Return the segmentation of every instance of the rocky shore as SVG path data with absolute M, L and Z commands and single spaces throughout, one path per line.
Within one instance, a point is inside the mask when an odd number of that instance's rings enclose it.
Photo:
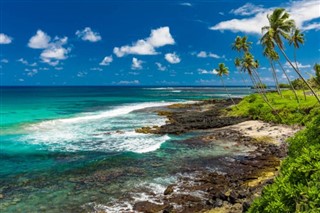
M 148 201 L 140 201 L 135 203 L 133 209 L 140 212 L 246 212 L 254 198 L 259 196 L 264 186 L 271 183 L 277 172 L 282 158 L 286 156 L 287 150 L 287 146 L 285 140 L 299 130 L 299 127 L 291 127 L 287 126 L 270 124 L 259 121 L 253 121 L 248 118 L 231 117 L 226 114 L 232 104 L 230 100 L 211 100 L 190 104 L 175 104 L 161 110 L 157 109 L 159 115 L 167 116 L 168 120 L 167 124 L 160 127 L 144 127 L 135 131 L 148 134 L 180 134 L 191 131 L 202 131 L 202 135 L 182 141 L 176 141 L 176 143 L 184 143 L 194 147 L 201 146 L 208 146 L 210 144 L 230 144 L 223 147 L 228 150 L 231 142 L 232 146 L 239 147 L 239 152 L 231 156 L 224 156 L 209 160 L 215 165 L 216 169 L 204 169 L 190 168 L 189 175 L 181 176 L 175 184 L 169 185 L 160 197 L 157 203 Z M 241 101 L 236 98 L 236 102 Z M 243 147 L 247 147 L 246 151 Z

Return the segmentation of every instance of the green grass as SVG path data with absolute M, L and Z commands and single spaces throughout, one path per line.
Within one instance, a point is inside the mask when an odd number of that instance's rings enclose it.
M 279 174 L 275 179 L 274 183 L 268 186 L 263 189 L 262 196 L 254 201 L 249 210 L 250 213 L 262 213 L 305 212 L 316 213 L 320 212 L 320 105 L 313 96 L 307 96 L 307 100 L 305 100 L 302 91 L 298 91 L 299 95 L 300 103 L 298 104 L 294 96 L 293 92 L 288 90 L 283 92 L 283 99 L 276 93 L 267 93 L 270 103 L 274 107 L 274 111 L 264 102 L 260 95 L 255 94 L 245 97 L 237 106 L 232 108 L 228 113 L 235 116 L 246 116 L 255 119 L 280 123 L 306 125 L 305 129 L 299 132 L 293 137 L 288 140 L 289 146 L 289 150 L 288 157 L 282 162 Z
M 305 101 L 303 91 L 297 91 L 300 103 L 297 102 L 294 95 L 292 91 L 288 90 L 283 92 L 283 99 L 276 92 L 266 93 L 270 103 L 275 110 L 273 111 L 264 101 L 260 94 L 253 94 L 246 97 L 236 106 L 238 107 L 233 107 L 231 111 L 228 112 L 229 115 L 236 116 L 243 116 L 261 120 L 287 124 L 295 124 L 306 125 L 315 116 L 320 114 L 320 105 L 317 101 L 315 97 L 309 95 Z

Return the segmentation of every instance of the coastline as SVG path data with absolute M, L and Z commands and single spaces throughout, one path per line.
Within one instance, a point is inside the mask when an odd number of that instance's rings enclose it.
M 188 171 L 188 175 L 180 177 L 174 184 L 169 184 L 161 196 L 155 195 L 159 202 L 155 203 L 146 200 L 137 202 L 133 205 L 133 210 L 141 212 L 245 212 L 249 207 L 254 198 L 258 197 L 265 186 L 273 182 L 274 177 L 278 174 L 278 170 L 281 161 L 287 154 L 287 145 L 284 141 L 301 129 L 300 127 L 275 124 L 244 118 L 228 116 L 226 112 L 232 104 L 230 100 L 207 100 L 194 103 L 180 104 L 174 104 L 160 109 L 154 109 L 160 116 L 166 116 L 168 120 L 164 126 L 145 127 L 135 130 L 140 133 L 150 134 L 179 134 L 196 131 L 201 133 L 201 135 L 177 142 L 187 144 L 195 147 L 200 146 L 208 146 L 209 149 L 211 144 L 218 144 L 226 149 L 230 149 L 230 147 L 239 147 L 239 152 L 229 156 L 216 157 L 215 159 L 207 159 L 215 166 L 215 170 L 211 170 L 192 168 Z M 241 99 L 236 99 L 237 103 Z

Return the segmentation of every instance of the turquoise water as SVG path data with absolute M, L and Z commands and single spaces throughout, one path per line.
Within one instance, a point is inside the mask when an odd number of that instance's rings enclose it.
M 165 119 L 146 109 L 150 107 L 156 107 L 165 106 L 171 103 L 226 97 L 223 88 L 179 87 L 170 88 L 114 87 L 2 87 L 1 92 L 1 99 L 0 166 L 0 192 L 4 198 L 0 200 L 0 212 L 74 212 L 93 211 L 98 205 L 109 212 L 117 212 L 121 208 L 130 208 L 130 202 L 133 198 L 141 195 L 141 191 L 162 191 L 164 186 L 175 180 L 176 175 L 187 169 L 191 162 L 204 167 L 208 166 L 204 159 L 226 154 L 226 150 L 220 147 L 204 148 L 196 148 L 174 142 L 189 137 L 195 133 L 178 136 L 166 135 L 148 135 L 135 133 L 135 129 L 144 126 L 161 125 L 165 123 Z M 248 93 L 247 88 L 228 88 L 234 96 L 241 96 Z

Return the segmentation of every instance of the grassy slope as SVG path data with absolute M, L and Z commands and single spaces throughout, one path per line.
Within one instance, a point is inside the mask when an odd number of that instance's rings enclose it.
M 280 118 L 265 104 L 260 96 L 256 94 L 248 96 L 238 104 L 238 108 L 234 107 L 229 113 L 233 115 L 244 116 L 248 116 L 254 119 L 258 119 L 280 123 L 291 124 L 299 124 L 306 125 L 306 128 L 298 133 L 293 137 L 288 140 L 289 144 L 289 152 L 288 156 L 282 163 L 279 176 L 275 180 L 275 182 L 264 189 L 262 196 L 254 201 L 249 211 L 253 213 L 264 212 L 320 212 L 320 106 L 313 97 L 309 96 L 305 102 L 302 92 L 299 92 L 300 104 L 297 103 L 291 91 L 285 91 L 284 98 L 280 98 L 278 94 L 274 93 L 267 94 L 272 105 L 278 112 Z

